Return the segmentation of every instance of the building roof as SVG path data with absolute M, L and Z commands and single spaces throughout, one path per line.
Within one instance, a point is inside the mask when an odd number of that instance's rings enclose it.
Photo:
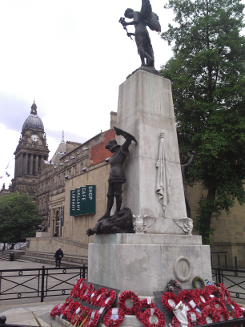
M 62 132 L 62 140 L 59 145 L 56 151 L 51 160 L 52 164 L 55 166 L 57 166 L 59 163 L 60 159 L 66 152 L 66 144 L 64 140 L 64 132 Z
M 37 114 L 37 107 L 35 103 L 36 102 L 34 102 L 31 107 L 31 112 L 27 119 L 25 121 L 22 127 L 22 132 L 27 129 L 31 129 L 40 131 L 44 132 L 44 126 L 42 121 L 38 115 Z

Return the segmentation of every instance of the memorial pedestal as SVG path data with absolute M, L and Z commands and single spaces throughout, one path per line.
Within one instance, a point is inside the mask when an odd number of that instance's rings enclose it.
M 89 263 L 88 274 L 89 282 L 100 284 L 119 289 L 121 291 L 130 290 L 141 296 L 152 296 L 154 291 L 164 290 L 169 279 L 176 279 L 180 283 L 182 287 L 188 289 L 192 288 L 192 281 L 194 277 L 199 276 L 204 279 L 212 280 L 210 258 L 210 247 L 201 244 L 201 236 L 193 236 L 161 234 L 106 234 L 104 235 L 95 235 L 95 244 L 89 244 Z
M 155 75 L 139 70 L 123 83 L 119 89 L 119 94 L 117 120 L 117 127 L 135 136 L 138 146 L 133 141 L 130 147 L 130 154 L 124 166 L 127 181 L 123 186 L 123 206 L 131 209 L 133 215 L 138 216 L 137 222 L 145 228 L 136 228 L 136 231 L 146 230 L 146 234 L 104 234 L 95 236 L 95 243 L 89 244 L 88 259 L 88 282 L 99 284 L 118 289 L 122 292 L 126 290 L 131 290 L 139 296 L 153 296 L 153 292 L 165 290 L 167 282 L 171 279 L 176 279 L 183 289 L 192 289 L 192 281 L 197 275 L 204 279 L 212 280 L 210 254 L 210 247 L 202 245 L 201 236 L 183 235 L 191 230 L 179 223 L 186 217 L 186 209 L 174 113 L 170 81 Z M 155 222 L 149 226 L 143 225 L 145 216 Z M 162 202 L 156 191 L 160 185 L 164 197 Z M 137 321 L 130 321 L 128 326 L 139 326 Z M 124 143 L 124 138 L 120 136 L 116 138 L 119 144 Z M 177 224 L 175 219 L 180 219 Z

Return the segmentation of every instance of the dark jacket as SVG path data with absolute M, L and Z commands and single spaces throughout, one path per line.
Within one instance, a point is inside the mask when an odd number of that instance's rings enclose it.
M 60 249 L 58 249 L 55 254 L 54 256 L 56 259 L 60 259 L 63 258 L 63 251 Z

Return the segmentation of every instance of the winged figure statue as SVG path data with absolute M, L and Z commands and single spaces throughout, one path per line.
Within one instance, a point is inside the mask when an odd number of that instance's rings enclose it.
M 149 0 L 142 0 L 142 7 L 140 12 L 134 10 L 130 8 L 126 9 L 124 16 L 129 19 L 134 19 L 130 22 L 126 22 L 124 17 L 121 17 L 119 21 L 127 32 L 127 36 L 132 37 L 130 36 L 135 36 L 135 40 L 141 60 L 142 66 L 154 67 L 154 54 L 147 26 L 154 31 L 161 32 L 161 27 L 159 21 L 159 17 L 153 11 L 152 13 L 152 8 Z M 128 33 L 126 26 L 133 25 L 135 26 L 135 33 Z

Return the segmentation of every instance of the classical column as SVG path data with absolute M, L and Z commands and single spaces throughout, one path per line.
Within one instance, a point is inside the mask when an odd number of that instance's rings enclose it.
M 62 235 L 62 217 L 60 217 L 59 222 L 59 237 L 63 236 Z
M 38 174 L 38 161 L 39 157 L 40 156 L 36 155 L 36 159 L 35 168 L 35 172 L 37 176 Z
M 54 236 L 54 235 L 56 231 L 56 218 L 53 218 L 53 226 L 52 231 L 53 229 L 53 234 L 50 236 Z
M 24 172 L 26 175 L 28 172 L 28 153 L 26 153 L 25 163 L 25 167 Z
M 31 154 L 30 157 L 30 175 L 34 174 L 33 173 L 33 154 Z
M 23 153 L 21 153 L 20 156 L 19 171 L 19 175 L 22 175 L 23 173 Z

